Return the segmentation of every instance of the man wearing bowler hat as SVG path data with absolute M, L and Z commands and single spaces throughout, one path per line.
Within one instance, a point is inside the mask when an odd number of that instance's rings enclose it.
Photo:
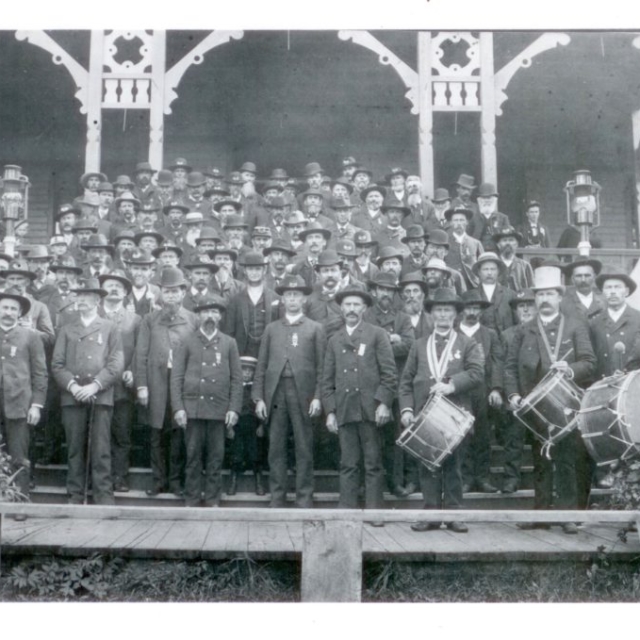
M 451 289 L 437 289 L 433 299 L 425 302 L 426 310 L 431 313 L 434 323 L 434 331 L 429 335 L 416 340 L 412 347 L 400 379 L 399 398 L 403 426 L 407 428 L 414 423 L 416 416 L 433 396 L 442 395 L 456 405 L 467 410 L 471 408 L 470 390 L 482 382 L 484 358 L 480 345 L 474 340 L 454 329 L 455 318 L 462 308 L 462 301 Z M 463 451 L 458 446 L 443 462 L 438 471 L 431 471 L 421 463 L 419 470 L 419 477 L 425 509 L 450 509 L 454 511 L 462 507 L 462 477 L 461 468 Z M 440 529 L 441 522 L 420 522 L 410 525 L 414 531 L 423 532 Z M 452 520 L 445 523 L 447 528 L 456 533 L 468 532 L 467 526 L 452 515 Z
M 57 337 L 52 359 L 52 372 L 61 394 L 62 420 L 66 436 L 68 459 L 67 490 L 70 504 L 81 504 L 86 500 L 87 482 L 87 455 L 90 459 L 91 483 L 94 503 L 102 505 L 114 504 L 111 474 L 111 423 L 114 401 L 114 384 L 123 376 L 124 364 L 122 344 L 119 332 L 113 323 L 99 315 L 98 308 L 101 299 L 108 295 L 97 280 L 89 277 L 81 288 L 75 289 L 76 303 L 79 314 L 76 319 L 62 326 Z
M 245 274 L 246 288 L 230 298 L 222 326 L 223 331 L 235 339 L 241 356 L 258 357 L 261 339 L 267 326 L 281 315 L 280 300 L 274 290 L 266 286 L 265 279 L 268 261 L 261 253 L 250 251 L 245 254 L 242 260 L 242 267 Z
M 160 301 L 161 293 L 158 286 L 150 283 L 156 261 L 148 251 L 139 249 L 133 253 L 128 263 L 128 268 L 131 278 L 132 287 L 130 293 L 125 300 L 125 305 L 129 310 L 133 311 L 142 318 L 149 313 L 160 308 Z
M 64 239 L 69 248 L 74 239 L 73 229 L 81 214 L 80 208 L 72 204 L 62 204 L 55 215 L 56 224 L 60 234 Z
M 151 429 L 151 465 L 153 477 L 153 486 L 147 490 L 148 495 L 154 496 L 167 489 L 180 496 L 183 490 L 184 458 L 184 433 L 174 422 L 169 389 L 169 381 L 174 355 L 184 340 L 197 329 L 197 317 L 191 312 L 183 308 L 182 304 L 188 284 L 180 270 L 173 267 L 166 267 L 160 276 L 161 308 L 146 315 L 141 323 L 136 346 L 134 378 L 138 403 L 148 409 L 148 423 Z
M 268 265 L 265 278 L 265 285 L 269 288 L 275 290 L 277 286 L 281 285 L 287 273 L 287 267 L 293 259 L 297 256 L 297 252 L 291 248 L 288 242 L 284 242 L 276 241 L 269 247 L 263 250 L 263 254 L 267 261 Z
M 188 207 L 189 211 L 198 211 L 206 215 L 210 211 L 211 207 L 209 200 L 204 197 L 206 180 L 204 175 L 200 172 L 190 172 L 187 177 L 187 196 L 184 200 L 184 204 Z
M 497 247 L 493 239 L 493 235 L 500 229 L 512 226 L 507 215 L 498 211 L 498 193 L 494 185 L 490 183 L 484 183 L 479 186 L 477 196 L 477 209 L 469 225 L 469 234 L 479 240 L 482 244 L 485 251 L 496 251 Z
M 532 391 L 549 371 L 558 372 L 578 385 L 587 385 L 592 378 L 596 362 L 586 323 L 578 318 L 567 316 L 560 311 L 560 304 L 564 290 L 561 280 L 561 269 L 553 265 L 543 265 L 534 271 L 534 284 L 533 291 L 538 312 L 536 319 L 519 326 L 509 349 L 505 369 L 505 391 L 514 412 L 520 407 L 523 399 Z M 543 455 L 541 442 L 536 437 L 533 443 L 535 503 L 535 509 L 586 509 L 590 485 L 590 471 L 587 453 L 577 428 L 552 446 L 550 460 Z M 578 531 L 575 522 L 567 522 L 562 525 L 564 533 L 575 535 Z M 549 524 L 523 523 L 520 528 L 549 528 Z M 554 483 L 556 499 L 552 498 Z M 541 430 L 546 429 L 546 425 L 538 425 Z
M 571 285 L 567 287 L 561 303 L 561 312 L 571 317 L 577 317 L 590 321 L 603 313 L 606 308 L 606 302 L 601 290 L 596 286 L 596 279 L 602 269 L 602 263 L 596 259 L 581 256 L 562 267 L 565 278 L 565 282 L 570 281 Z
M 186 455 L 185 506 L 198 506 L 204 492 L 204 507 L 218 507 L 222 489 L 222 477 L 221 473 L 225 446 L 225 431 L 233 430 L 242 408 L 242 376 L 240 360 L 235 340 L 218 329 L 227 306 L 220 298 L 212 296 L 201 300 L 195 308 L 199 321 L 199 329 L 186 337 L 177 350 L 171 373 L 171 404 L 175 422 L 185 433 Z
M 296 506 L 306 508 L 313 507 L 313 439 L 312 420 L 321 414 L 320 387 L 326 342 L 326 334 L 321 324 L 303 316 L 304 299 L 312 292 L 300 276 L 290 275 L 276 291 L 283 299 L 285 314 L 283 318 L 267 325 L 261 341 L 252 394 L 256 407 L 256 415 L 261 420 L 268 420 L 271 507 L 286 507 L 287 475 L 287 446 L 289 430 L 293 430 L 295 450 L 296 480 Z
M 413 225 L 407 228 L 405 237 L 400 241 L 408 247 L 408 254 L 404 259 L 402 264 L 401 275 L 421 270 L 426 265 L 427 259 L 425 251 L 426 245 L 427 234 L 421 225 Z
M 169 203 L 173 198 L 173 176 L 171 171 L 167 170 L 161 170 L 157 172 L 156 181 L 156 201 L 161 209 Z
M 451 201 L 451 208 L 461 207 L 469 209 L 476 214 L 478 209 L 476 204 L 471 199 L 471 195 L 477 187 L 473 176 L 466 174 L 461 174 L 455 184 L 457 196 Z
M 360 191 L 360 198 L 364 204 L 352 217 L 352 223 L 359 228 L 363 230 L 368 231 L 374 236 L 381 232 L 387 225 L 388 221 L 382 210 L 382 206 L 387 193 L 385 187 L 374 184 L 365 188 Z
M 326 426 L 331 433 L 338 434 L 341 454 L 340 465 L 340 508 L 358 508 L 358 497 L 361 481 L 361 461 L 364 468 L 365 490 L 365 508 L 378 509 L 383 507 L 384 472 L 383 467 L 383 430 L 390 429 L 391 407 L 397 388 L 397 376 L 391 346 L 386 331 L 363 320 L 365 311 L 374 302 L 368 293 L 360 289 L 348 288 L 337 294 L 336 301 L 341 307 L 345 325 L 328 341 L 322 379 L 322 401 L 326 415 Z M 383 526 L 382 522 L 372 521 L 372 526 Z
M 512 226 L 507 226 L 496 231 L 493 235 L 493 240 L 497 247 L 499 255 L 506 268 L 501 275 L 499 280 L 501 284 L 517 292 L 523 289 L 530 288 L 533 282 L 533 270 L 530 263 L 516 256 L 516 251 L 522 240 L 522 236 Z

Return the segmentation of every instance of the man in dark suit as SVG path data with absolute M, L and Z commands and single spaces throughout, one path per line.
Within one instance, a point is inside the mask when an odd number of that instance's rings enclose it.
M 0 296 L 0 352 L 2 356 L 0 360 L 0 414 L 2 439 L 6 444 L 13 471 L 18 473 L 16 477 L 16 484 L 20 492 L 28 499 L 29 493 L 29 471 L 30 467 L 29 452 L 30 428 L 39 422 L 46 397 L 48 377 L 43 343 L 32 330 L 18 324 L 19 318 L 29 311 L 30 302 L 27 298 L 18 294 L 3 292 Z M 25 520 L 26 516 L 15 516 L 16 520 Z
M 428 289 L 426 282 L 421 271 L 417 271 L 402 276 L 399 282 L 400 294 L 404 302 L 403 312 L 409 316 L 414 332 L 415 340 L 429 334 L 433 329 L 433 321 L 430 315 L 424 310 L 424 302 Z
M 382 461 L 383 440 L 380 430 L 390 428 L 391 406 L 397 389 L 397 377 L 391 344 L 386 331 L 363 320 L 366 307 L 372 306 L 373 300 L 369 294 L 359 289 L 351 288 L 338 293 L 336 297 L 346 323 L 330 340 L 327 347 L 322 386 L 323 405 L 327 416 L 326 425 L 330 432 L 339 434 L 341 455 L 340 468 L 340 508 L 357 508 L 360 483 L 360 460 L 364 462 L 365 486 L 365 508 L 378 509 L 383 507 L 384 471 Z M 374 521 L 373 526 L 383 526 L 382 522 Z
M 523 238 L 523 246 L 527 248 L 546 248 L 550 246 L 550 238 L 548 229 L 540 223 L 540 213 L 541 207 L 540 203 L 534 200 L 529 202 L 525 211 L 526 221 L 522 225 L 519 230 Z
M 497 247 L 493 239 L 493 234 L 498 230 L 504 227 L 511 226 L 507 215 L 498 211 L 498 193 L 493 184 L 489 183 L 484 183 L 479 186 L 477 196 L 477 207 L 478 211 L 474 214 L 469 224 L 469 234 L 479 240 L 486 251 L 496 251 Z
M 52 373 L 61 393 L 62 419 L 66 435 L 68 458 L 67 490 L 70 504 L 82 504 L 86 498 L 87 484 L 87 453 L 90 458 L 92 494 L 95 504 L 110 505 L 114 503 L 111 476 L 111 423 L 114 400 L 114 385 L 122 376 L 124 369 L 124 359 L 121 339 L 115 324 L 98 315 L 98 303 L 106 294 L 97 280 L 89 278 L 83 288 L 75 289 L 78 318 L 62 327 L 57 337 L 52 358 Z M 91 449 L 87 452 L 87 441 Z
M 549 371 L 557 371 L 571 379 L 577 384 L 587 384 L 592 377 L 596 360 L 591 343 L 587 326 L 583 321 L 560 313 L 560 304 L 564 288 L 561 284 L 561 269 L 555 266 L 540 266 L 534 273 L 534 291 L 538 315 L 536 319 L 520 326 L 509 349 L 505 370 L 505 389 L 513 411 L 517 410 L 523 400 L 538 384 Z M 534 468 L 535 508 L 540 509 L 552 508 L 554 475 L 557 499 L 554 506 L 561 509 L 584 509 L 587 505 L 590 481 L 588 457 L 577 428 L 554 445 L 551 450 L 552 459 L 548 460 L 541 452 L 541 443 L 536 439 L 533 446 Z M 563 523 L 563 531 L 568 534 L 577 534 L 576 524 L 572 522 Z M 549 528 L 546 524 L 522 523 L 521 528 Z
M 197 327 L 197 318 L 193 313 L 183 308 L 182 303 L 187 285 L 181 270 L 167 266 L 162 272 L 160 283 L 162 308 L 146 315 L 141 322 L 136 348 L 134 376 L 138 402 L 143 407 L 148 407 L 147 422 L 151 428 L 151 465 L 154 485 L 146 492 L 153 497 L 167 488 L 181 497 L 184 471 L 184 432 L 174 424 L 169 387 L 170 371 L 173 365 L 173 357 L 180 345 Z M 169 464 L 167 472 L 167 456 Z
M 321 414 L 320 385 L 327 336 L 322 325 L 305 317 L 303 313 L 304 299 L 312 292 L 301 277 L 291 275 L 275 291 L 282 296 L 286 316 L 269 324 L 262 337 L 254 381 L 252 396 L 256 404 L 256 416 L 263 421 L 269 419 L 269 462 L 272 507 L 284 507 L 286 503 L 287 469 L 287 439 L 290 424 L 293 431 L 295 447 L 296 479 L 296 506 L 306 508 L 313 507 L 313 436 L 311 420 Z
M 240 360 L 236 343 L 234 339 L 220 332 L 218 328 L 225 309 L 224 302 L 218 296 L 201 299 L 194 309 L 198 316 L 200 326 L 198 330 L 187 337 L 177 350 L 171 373 L 171 403 L 176 424 L 185 431 L 186 457 L 185 506 L 197 506 L 200 502 L 203 486 L 203 470 L 205 474 L 204 485 L 204 507 L 218 506 L 222 489 L 222 478 L 221 474 L 225 445 L 225 429 L 232 433 L 242 407 L 242 376 Z
M 478 286 L 482 299 L 490 303 L 490 306 L 483 310 L 480 320 L 481 324 L 499 333 L 514 324 L 513 314 L 509 302 L 515 297 L 515 292 L 499 283 L 500 274 L 506 270 L 505 265 L 494 252 L 484 252 L 472 267 L 473 273 L 477 275 L 480 282 Z
M 200 258 L 195 258 L 188 263 L 183 265 L 183 268 L 188 274 L 190 285 L 185 294 L 183 302 L 183 307 L 192 312 L 202 299 L 209 297 L 211 294 L 209 290 L 211 278 L 214 274 L 218 272 L 218 266 L 209 261 L 203 260 Z
M 480 345 L 474 340 L 453 329 L 454 321 L 462 306 L 462 301 L 450 289 L 437 289 L 433 298 L 425 303 L 434 320 L 434 332 L 414 342 L 401 377 L 399 395 L 403 426 L 407 429 L 415 420 L 415 416 L 434 394 L 447 396 L 450 401 L 470 411 L 471 405 L 470 391 L 481 382 L 484 374 L 484 357 Z M 432 473 L 425 465 L 420 465 L 420 482 L 426 509 L 460 509 L 462 505 L 462 483 L 461 464 L 462 450 L 458 446 L 437 471 Z M 441 523 L 418 522 L 410 526 L 413 530 L 421 532 L 440 528 Z M 458 533 L 468 532 L 468 527 L 462 522 L 455 520 L 446 523 L 447 528 Z
M 565 278 L 565 282 L 570 281 L 571 285 L 567 287 L 561 303 L 561 312 L 570 317 L 579 318 L 588 322 L 603 313 L 606 308 L 606 303 L 601 291 L 596 287 L 596 278 L 602 270 L 602 263 L 594 258 L 579 257 L 562 268 Z

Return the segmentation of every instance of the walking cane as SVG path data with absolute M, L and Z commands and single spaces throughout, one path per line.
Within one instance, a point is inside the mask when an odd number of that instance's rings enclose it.
M 95 406 L 95 398 L 90 399 L 90 405 L 88 421 L 87 447 L 86 454 L 85 480 L 84 485 L 84 493 L 83 504 L 88 505 L 88 496 L 89 474 L 91 463 L 91 456 L 92 436 Z

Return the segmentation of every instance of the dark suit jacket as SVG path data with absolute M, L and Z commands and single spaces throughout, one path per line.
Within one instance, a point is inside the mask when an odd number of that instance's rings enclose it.
M 613 321 L 606 310 L 592 319 L 589 323 L 590 334 L 596 358 L 595 378 L 598 379 L 612 375 L 616 369 L 628 371 L 640 368 L 640 312 L 628 306 L 616 323 Z M 612 347 L 619 342 L 625 345 L 625 352 L 619 356 Z
M 340 306 L 334 298 L 330 298 L 322 292 L 321 285 L 316 285 L 311 293 L 305 301 L 304 310 L 306 316 L 311 319 L 322 324 L 329 340 L 344 324 L 344 320 Z
M 505 214 L 497 211 L 487 218 L 479 212 L 475 212 L 467 228 L 467 233 L 473 237 L 479 240 L 486 251 L 497 251 L 497 247 L 492 237 L 496 231 L 510 225 L 509 217 Z
M 0 363 L 3 410 L 6 419 L 26 419 L 28 411 L 32 404 L 44 406 L 47 391 L 48 377 L 44 347 L 42 341 L 37 336 L 36 332 L 25 327 L 16 326 L 8 331 L 0 329 L 0 348 L 1 358 Z
M 61 406 L 72 406 L 77 404 L 67 388 L 74 379 L 81 385 L 85 385 L 94 380 L 99 384 L 102 390 L 97 394 L 95 404 L 112 406 L 114 401 L 114 385 L 121 377 L 124 370 L 124 360 L 121 337 L 115 325 L 111 322 L 99 316 L 86 328 L 79 315 L 75 320 L 61 327 L 55 344 L 52 361 L 52 371 L 54 378 L 61 390 Z
M 503 346 L 497 334 L 494 330 L 488 328 L 481 325 L 477 331 L 472 337 L 482 347 L 484 360 L 484 383 L 488 390 L 496 390 L 501 391 L 503 388 L 503 374 L 505 354 Z
M 175 356 L 171 373 L 171 406 L 174 413 L 180 410 L 185 410 L 189 419 L 215 420 L 224 421 L 227 411 L 233 411 L 241 415 L 243 391 L 241 365 L 237 346 L 235 340 L 227 335 L 218 331 L 211 341 L 199 330 L 189 336 L 179 347 Z
M 383 313 L 378 306 L 374 304 L 374 306 L 366 310 L 363 319 L 366 322 L 382 328 L 389 334 L 395 333 L 401 337 L 401 342 L 396 344 L 392 344 L 392 348 L 397 370 L 399 376 L 405 365 L 406 359 L 415 339 L 415 333 L 409 317 L 406 313 L 392 309 L 387 313 Z
M 293 326 L 284 318 L 275 321 L 268 325 L 263 335 L 256 368 L 252 393 L 253 401 L 264 400 L 270 413 L 274 395 L 286 362 L 289 361 L 294 377 L 301 409 L 306 415 L 312 400 L 321 398 L 320 385 L 326 345 L 326 334 L 321 324 L 303 316 Z
M 507 355 L 504 377 L 507 397 L 517 393 L 524 397 L 533 389 L 550 370 L 551 362 L 544 345 L 536 319 L 534 319 L 522 325 L 518 325 Z M 559 351 L 559 357 L 569 363 L 574 375 L 574 382 L 579 385 L 588 383 L 592 377 L 596 361 L 587 326 L 584 322 L 565 316 L 565 324 Z M 572 351 L 566 355 L 570 348 Z
M 363 421 L 374 422 L 376 406 L 381 403 L 390 408 L 395 396 L 397 381 L 396 369 L 390 342 L 387 334 L 384 330 L 362 320 L 350 337 L 344 326 L 329 341 L 327 348 L 322 383 L 322 402 L 326 413 L 335 413 L 339 425 Z
M 588 321 L 602 314 L 606 308 L 604 297 L 600 291 L 594 288 L 593 293 L 593 300 L 588 310 L 579 299 L 574 286 L 568 286 L 562 299 L 560 309 L 563 314 L 569 317 L 579 318 Z
M 483 310 L 480 317 L 481 324 L 490 328 L 499 333 L 511 326 L 515 324 L 511 307 L 508 302 L 515 297 L 515 292 L 497 283 L 491 302 L 491 306 Z M 483 287 L 479 284 L 478 289 L 483 300 L 488 300 Z
M 470 392 L 483 381 L 484 373 L 484 359 L 481 346 L 475 340 L 455 331 L 455 341 L 445 373 L 445 378 L 455 386 L 455 392 L 447 397 L 452 403 L 470 410 L 471 406 Z M 411 409 L 416 413 L 422 409 L 429 397 L 432 388 L 436 381 L 428 363 L 427 354 L 427 345 L 428 335 L 414 342 L 408 357 L 407 362 L 400 379 L 399 392 L 400 410 Z
M 34 299 L 27 295 L 31 301 L 31 307 L 27 317 L 31 319 L 32 327 L 40 336 L 43 341 L 45 348 L 52 346 L 55 340 L 55 333 L 48 308 L 44 303 Z

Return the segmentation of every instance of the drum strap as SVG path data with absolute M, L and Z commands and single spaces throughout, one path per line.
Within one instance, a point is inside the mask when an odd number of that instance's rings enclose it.
M 559 327 L 555 345 L 553 351 L 552 350 L 545 330 L 539 316 L 537 317 L 538 328 L 548 355 L 552 364 L 558 360 L 559 350 L 562 338 L 564 327 L 565 319 L 562 314 L 560 317 Z
M 456 334 L 453 330 L 440 358 L 437 357 L 435 332 L 432 332 L 427 341 L 427 359 L 429 367 L 436 381 L 439 382 L 443 379 L 446 371 L 448 362 L 456 340 Z

